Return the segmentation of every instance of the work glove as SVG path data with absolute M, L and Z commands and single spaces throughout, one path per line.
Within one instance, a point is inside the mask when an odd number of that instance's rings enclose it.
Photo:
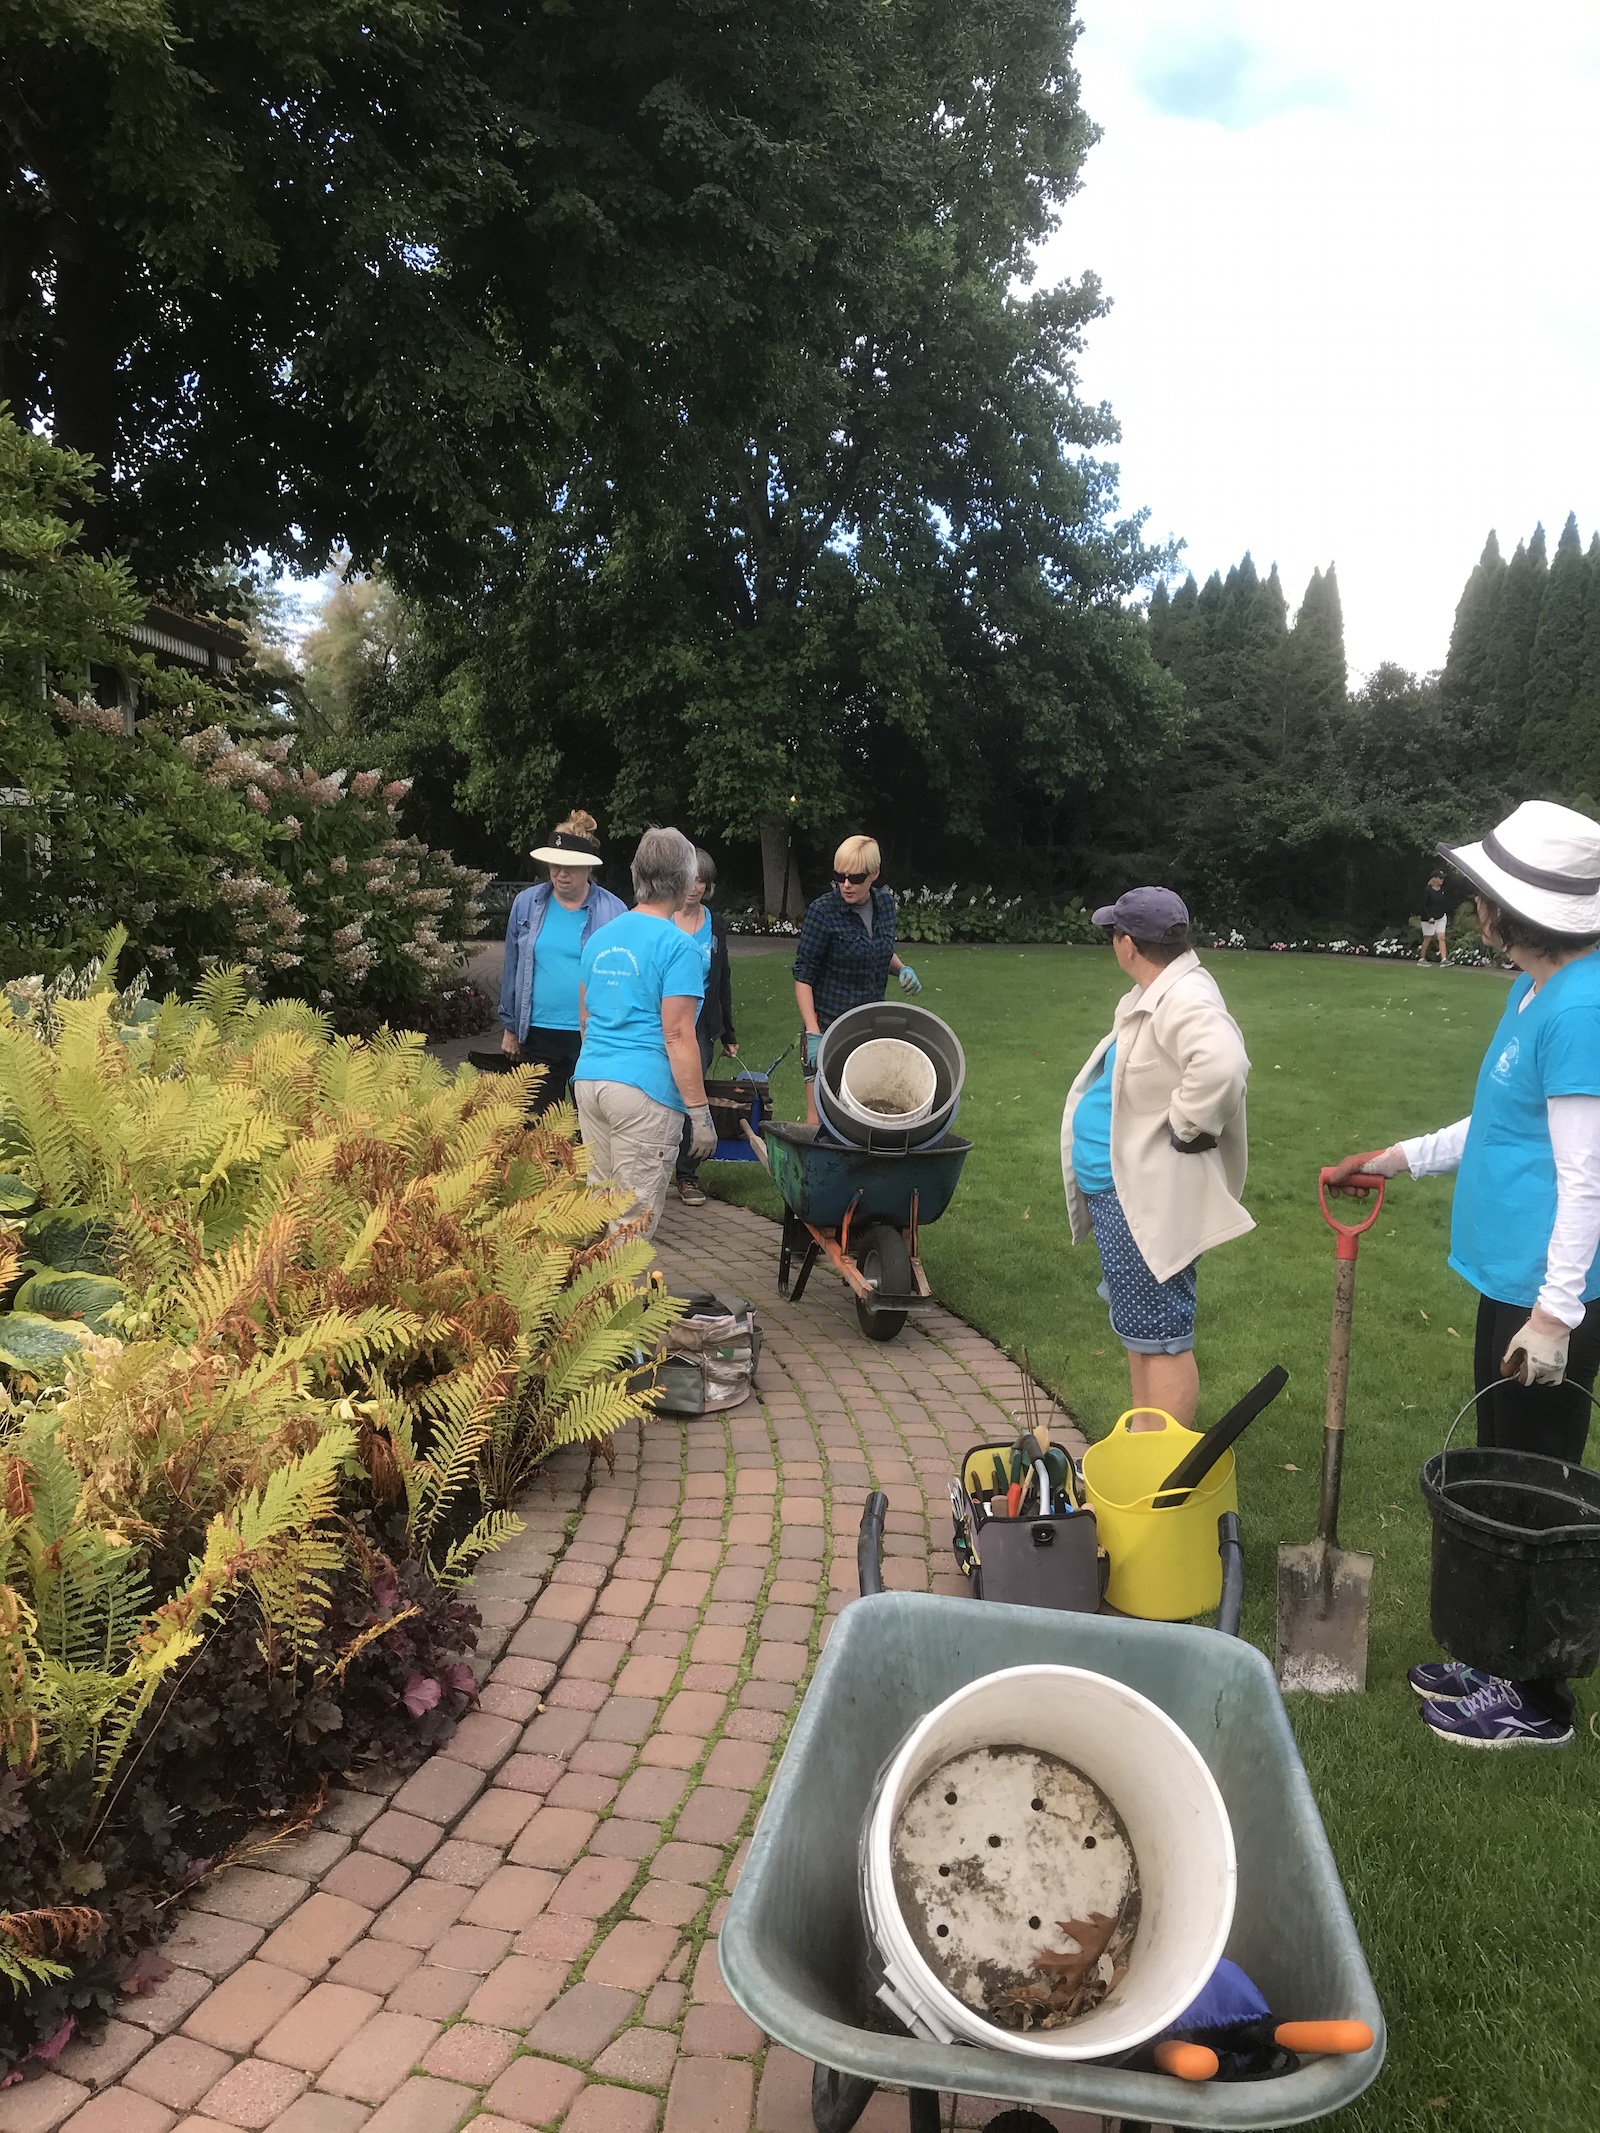
M 1329 1180 L 1329 1189 L 1347 1196 L 1360 1198 L 1365 1197 L 1364 1190 L 1348 1185 L 1347 1180 L 1358 1174 L 1378 1175 L 1387 1178 L 1409 1173 L 1409 1166 L 1403 1150 L 1398 1143 L 1387 1149 L 1349 1156 L 1340 1160 Z
M 1217 1136 L 1202 1132 L 1187 1140 L 1180 1139 L 1175 1130 L 1169 1123 L 1169 1138 L 1174 1149 L 1182 1155 L 1195 1155 L 1215 1149 L 1218 1145 Z
M 818 1063 L 822 1037 L 820 1031 L 803 1031 L 802 1036 L 802 1054 L 803 1066 L 807 1069 L 815 1069 Z
M 688 1115 L 691 1130 L 690 1159 L 696 1163 L 709 1157 L 714 1153 L 718 1137 L 709 1106 L 705 1105 L 691 1109 Z
M 1525 1386 L 1536 1384 L 1558 1385 L 1565 1381 L 1570 1335 L 1565 1327 L 1557 1335 L 1538 1329 L 1530 1316 L 1512 1337 L 1501 1362 L 1501 1375 L 1515 1378 Z
M 903 993 L 908 996 L 920 994 L 922 985 L 914 970 L 909 966 L 902 966 L 898 976 L 898 982 Z

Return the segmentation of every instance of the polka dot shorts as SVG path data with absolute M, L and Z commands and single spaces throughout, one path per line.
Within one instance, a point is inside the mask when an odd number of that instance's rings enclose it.
M 1164 1283 L 1155 1280 L 1133 1237 L 1115 1189 L 1085 1196 L 1104 1273 L 1096 1293 L 1108 1304 L 1112 1330 L 1122 1347 L 1135 1353 L 1181 1353 L 1194 1348 L 1197 1261 Z

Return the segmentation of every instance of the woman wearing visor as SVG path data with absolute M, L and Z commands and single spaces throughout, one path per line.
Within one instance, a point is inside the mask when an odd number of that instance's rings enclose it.
M 1456 1172 L 1449 1264 L 1479 1292 L 1474 1361 L 1478 1443 L 1581 1464 L 1589 1431 L 1592 1391 L 1600 1365 L 1600 955 L 1600 824 L 1563 806 L 1537 800 L 1523 805 L 1477 843 L 1438 849 L 1473 885 L 1482 937 L 1521 969 L 1479 1073 L 1471 1114 L 1453 1125 L 1338 1164 L 1340 1181 L 1364 1170 L 1391 1177 Z M 1422 1717 L 1439 1739 L 1475 1748 L 1560 1747 L 1572 1741 L 1574 1698 L 1565 1680 L 1502 1681 L 1453 1661 L 1412 1667 L 1409 1680 L 1424 1701 Z
M 549 866 L 548 881 L 520 892 L 512 905 L 507 930 L 499 1013 L 503 1028 L 501 1050 L 511 1059 L 543 1065 L 546 1074 L 533 1101 L 536 1114 L 565 1099 L 581 1046 L 579 984 L 581 951 L 595 931 L 625 913 L 626 905 L 592 878 L 603 861 L 594 818 L 582 810 L 572 813 L 530 857 Z

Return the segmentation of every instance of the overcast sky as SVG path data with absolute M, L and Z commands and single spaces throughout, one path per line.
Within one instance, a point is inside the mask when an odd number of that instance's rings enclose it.
M 1178 535 L 1199 578 L 1251 551 L 1263 572 L 1276 559 L 1293 608 L 1314 565 L 1338 564 L 1353 679 L 1387 657 L 1421 671 L 1442 663 L 1459 590 L 1492 525 L 1507 553 L 1542 517 L 1552 543 L 1573 508 L 1586 541 L 1600 519 L 1600 281 L 1595 272 L 1594 142 L 1600 103 L 1600 6 L 1593 0 L 1546 0 L 1527 8 L 1448 0 L 1080 0 L 1083 103 L 1104 134 L 1042 263 L 1044 280 L 1095 270 L 1115 308 L 1090 331 L 1081 378 L 1088 397 L 1109 400 L 1120 422 L 1123 503 L 1149 507 L 1151 533 Z

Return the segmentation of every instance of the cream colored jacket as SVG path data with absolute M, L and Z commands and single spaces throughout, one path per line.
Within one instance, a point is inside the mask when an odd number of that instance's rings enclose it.
M 1136 987 L 1117 1004 L 1112 1032 L 1099 1043 L 1072 1085 L 1063 1114 L 1060 1151 L 1073 1243 L 1092 1234 L 1087 1203 L 1076 1181 L 1072 1159 L 1072 1123 L 1075 1110 L 1113 1040 L 1117 1046 L 1112 1085 L 1111 1159 L 1114 1185 L 1136 1244 L 1157 1281 L 1169 1280 L 1203 1252 L 1246 1233 L 1256 1225 L 1240 1203 L 1247 1165 L 1245 1094 L 1250 1065 L 1242 1037 L 1214 980 L 1192 950 L 1165 967 L 1147 988 Z M 1172 1146 L 1169 1130 L 1186 1140 L 1203 1133 L 1217 1137 L 1218 1147 L 1205 1153 L 1182 1155 Z

